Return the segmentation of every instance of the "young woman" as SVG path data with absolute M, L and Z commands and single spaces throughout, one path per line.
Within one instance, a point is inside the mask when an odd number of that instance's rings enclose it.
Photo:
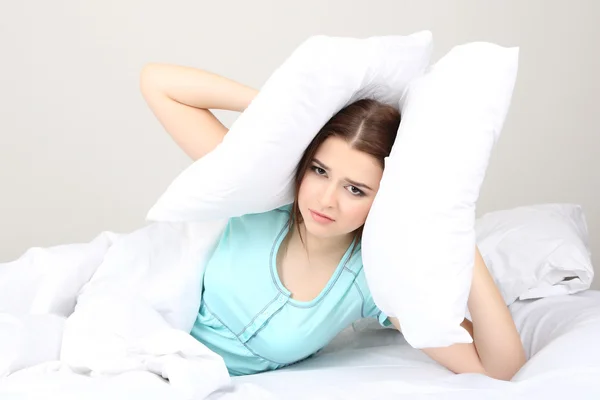
M 384 158 L 389 155 L 400 121 L 400 114 L 395 108 L 366 98 L 348 105 L 326 123 L 306 150 L 298 166 L 295 178 L 296 194 L 292 204 L 264 213 L 231 218 L 205 270 L 201 306 L 191 335 L 222 356 L 231 375 L 245 375 L 280 368 L 304 359 L 321 349 L 342 330 L 361 317 L 376 317 L 382 325 L 401 329 L 398 319 L 384 316 L 374 303 L 365 279 L 360 253 L 361 231 L 382 178 Z M 213 73 L 189 67 L 155 63 L 146 65 L 141 72 L 140 87 L 145 100 L 162 125 L 180 147 L 195 161 L 217 147 L 228 131 L 209 110 L 220 109 L 242 112 L 257 94 L 257 90 Z M 476 259 L 468 305 L 473 322 L 465 319 L 461 325 L 473 336 L 473 343 L 423 349 L 424 353 L 455 373 L 481 373 L 497 379 L 510 380 L 525 362 L 525 353 L 513 320 L 478 250 L 474 249 Z

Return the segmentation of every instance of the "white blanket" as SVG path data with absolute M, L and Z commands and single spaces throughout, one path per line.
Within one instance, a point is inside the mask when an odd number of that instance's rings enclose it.
M 46 249 L 32 248 L 16 261 L 0 265 L 0 376 L 5 376 L 20 369 L 56 359 L 60 364 L 52 364 L 52 368 L 64 368 L 80 374 L 94 376 L 113 375 L 135 370 L 150 371 L 166 379 L 185 398 L 201 399 L 232 384 L 222 358 L 188 335 L 194 322 L 200 302 L 202 273 L 205 262 L 225 225 L 224 220 L 205 223 L 155 223 L 128 234 L 104 232 L 89 243 L 58 246 Z M 244 398 L 265 398 L 265 392 L 248 384 L 235 390 L 244 392 Z
M 44 249 L 32 248 L 17 260 L 0 265 L 0 377 L 37 365 L 41 368 L 93 376 L 148 376 L 131 374 L 136 371 L 150 372 L 166 379 L 183 399 L 202 399 L 213 393 L 226 393 L 232 397 L 269 399 L 265 390 L 251 383 L 240 381 L 233 385 L 222 359 L 188 334 L 196 317 L 201 298 L 200 288 L 204 264 L 225 225 L 224 220 L 206 223 L 155 223 L 128 234 L 104 232 L 89 243 L 64 245 Z M 539 276 L 539 282 L 544 283 L 544 276 Z M 591 282 L 584 282 L 587 288 Z

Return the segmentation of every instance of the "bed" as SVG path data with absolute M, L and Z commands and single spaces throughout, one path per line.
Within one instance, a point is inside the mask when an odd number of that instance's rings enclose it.
M 552 399 L 557 398 L 600 399 L 600 290 L 587 290 L 574 294 L 515 301 L 510 308 L 524 344 L 528 361 L 511 382 L 495 380 L 480 374 L 454 374 L 436 363 L 418 350 L 411 348 L 397 331 L 378 327 L 367 320 L 363 320 L 339 334 L 326 348 L 311 358 L 282 370 L 233 378 L 234 385 L 211 395 L 210 399 L 248 399 L 252 398 L 299 399 L 370 399 L 374 398 L 497 399 L 515 398 L 532 399 Z M 150 372 L 133 371 L 109 377 L 92 377 L 70 372 L 54 360 L 18 371 L 0 380 L 0 399 L 45 399 L 49 398 L 72 399 L 164 399 L 175 400 L 187 398 L 160 377 Z

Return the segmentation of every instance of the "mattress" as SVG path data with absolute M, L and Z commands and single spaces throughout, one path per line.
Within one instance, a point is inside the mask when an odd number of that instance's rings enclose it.
M 504 399 L 509 398 L 538 399 L 600 399 L 600 291 L 588 290 L 576 294 L 517 301 L 511 305 L 510 309 L 524 344 L 528 361 L 510 382 L 496 380 L 480 374 L 454 374 L 429 358 L 420 351 L 410 347 L 400 333 L 392 329 L 381 328 L 365 320 L 343 331 L 323 350 L 311 358 L 281 370 L 233 378 L 233 386 L 209 397 L 216 399 L 272 398 L 277 399 L 367 399 L 392 397 L 396 399 Z M 133 371 L 109 377 L 95 377 L 78 374 L 60 367 L 59 362 L 48 362 L 16 372 L 0 381 L 0 399 L 139 399 L 185 399 L 185 395 L 176 391 L 163 379 L 149 372 Z

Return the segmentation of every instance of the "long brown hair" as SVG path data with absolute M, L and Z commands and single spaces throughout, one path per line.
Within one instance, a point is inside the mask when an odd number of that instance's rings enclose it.
M 330 137 L 338 137 L 346 140 L 352 148 L 370 155 L 379 161 L 382 168 L 384 167 L 384 158 L 390 154 L 401 119 L 399 110 L 392 106 L 373 99 L 361 99 L 343 108 L 330 119 L 320 130 L 305 151 L 297 167 L 295 175 L 295 194 L 290 217 L 288 235 L 292 233 L 293 228 L 297 228 L 301 239 L 300 226 L 302 219 L 298 203 L 298 194 L 303 179 L 312 162 L 317 151 L 323 142 Z M 363 228 L 362 226 L 355 230 L 353 239 L 354 245 L 353 251 L 361 238 Z

